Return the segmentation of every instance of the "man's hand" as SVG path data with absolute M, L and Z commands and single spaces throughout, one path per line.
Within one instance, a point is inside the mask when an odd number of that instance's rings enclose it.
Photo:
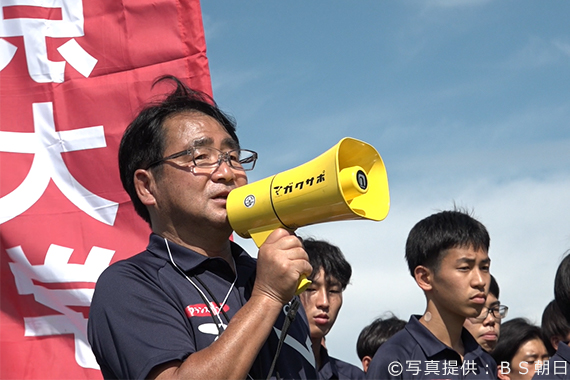
M 257 265 L 257 274 L 252 296 L 255 295 L 263 295 L 272 299 L 283 305 L 290 301 L 296 293 L 298 281 L 301 275 L 309 276 L 312 272 L 312 268 L 308 260 L 308 256 L 303 247 L 301 240 L 293 233 L 281 228 L 272 232 L 261 246 L 259 250 Z

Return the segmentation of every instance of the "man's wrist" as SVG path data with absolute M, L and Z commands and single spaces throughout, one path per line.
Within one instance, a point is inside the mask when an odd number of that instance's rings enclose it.
M 251 296 L 249 301 L 253 301 L 257 303 L 263 307 L 263 309 L 267 311 L 272 310 L 280 311 L 287 301 L 283 302 L 281 298 L 276 295 L 260 290 L 256 290 L 254 289 Z

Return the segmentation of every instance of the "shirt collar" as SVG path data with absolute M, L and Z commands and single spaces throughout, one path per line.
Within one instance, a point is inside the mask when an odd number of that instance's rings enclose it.
M 458 354 L 457 352 L 443 343 L 419 321 L 420 315 L 412 315 L 406 328 L 411 334 L 423 350 L 428 359 L 445 350 L 448 350 Z M 464 358 L 468 353 L 472 353 L 478 357 L 483 352 L 482 349 L 477 342 L 465 328 L 462 328 L 461 338 L 465 349 Z
M 321 367 L 318 371 L 320 379 L 331 379 L 338 378 L 338 371 L 333 361 L 331 361 L 329 356 L 328 351 L 325 347 L 321 345 L 320 348 L 320 355 Z
M 221 261 L 231 270 L 228 264 L 222 259 L 218 257 L 210 258 L 185 247 L 179 245 L 171 241 L 168 241 L 168 247 L 177 266 L 185 272 L 190 272 L 203 265 L 208 265 L 209 261 L 217 263 Z M 166 239 L 152 232 L 147 249 L 147 250 L 169 262 L 171 261 L 166 244 L 165 240 Z M 237 266 L 238 265 L 246 265 L 251 258 L 240 246 L 231 241 L 231 252 Z
M 556 354 L 565 360 L 565 361 L 570 363 L 570 346 L 567 345 L 562 342 L 560 342 L 558 346 L 558 348 Z

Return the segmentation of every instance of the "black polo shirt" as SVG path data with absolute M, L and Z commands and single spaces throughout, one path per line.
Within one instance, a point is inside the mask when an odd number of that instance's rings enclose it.
M 493 358 L 483 350 L 469 332 L 464 327 L 461 336 L 465 350 L 463 361 L 457 352 L 444 344 L 438 339 L 424 326 L 419 321 L 419 316 L 414 315 L 410 319 L 405 328 L 398 332 L 379 348 L 373 358 L 366 374 L 366 379 L 496 379 L 497 366 Z
M 175 360 L 182 361 L 191 354 L 207 347 L 217 338 L 221 324 L 226 325 L 250 297 L 255 277 L 256 260 L 250 256 L 240 247 L 232 241 L 232 255 L 236 263 L 237 280 L 230 292 L 235 276 L 229 264 L 221 258 L 209 258 L 174 243 L 168 242 L 173 261 L 192 281 L 194 285 L 174 267 L 169 256 L 164 238 L 152 233 L 147 250 L 130 258 L 114 263 L 103 272 L 97 282 L 91 306 L 88 327 L 88 338 L 105 378 L 126 379 L 144 379 L 156 365 Z M 316 378 L 307 317 L 301 308 L 290 328 L 277 362 L 276 371 L 281 378 L 294 379 Z M 276 322 L 274 329 L 259 354 L 250 372 L 252 378 L 266 378 L 278 344 L 279 334 L 285 319 L 287 304 Z M 217 303 L 222 304 L 227 295 L 227 300 L 217 318 Z
M 331 380 L 335 379 L 340 380 L 359 380 L 364 379 L 365 375 L 363 370 L 351 364 L 329 356 L 328 351 L 325 347 L 321 346 L 320 350 L 321 368 L 318 373 L 318 380 Z
M 560 341 L 556 354 L 550 358 L 547 362 L 544 362 L 541 368 L 534 373 L 533 380 L 554 379 L 570 379 L 570 347 L 562 342 Z

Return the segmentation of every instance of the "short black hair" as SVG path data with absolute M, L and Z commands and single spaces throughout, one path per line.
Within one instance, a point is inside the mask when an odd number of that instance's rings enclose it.
M 309 257 L 309 261 L 313 269 L 312 274 L 308 277 L 311 281 L 318 274 L 321 268 L 324 270 L 325 276 L 325 281 L 329 282 L 332 276 L 333 277 L 340 282 L 343 291 L 349 283 L 352 274 L 352 270 L 351 266 L 345 258 L 340 248 L 323 240 L 317 240 L 312 238 L 303 239 L 304 248 Z
M 556 301 L 552 300 L 545 308 L 542 315 L 541 324 L 541 328 L 543 333 L 546 346 L 550 356 L 554 355 L 556 351 L 551 342 L 551 338 L 558 336 L 564 341 L 570 332 L 570 325 L 562 313 Z
M 490 275 L 491 279 L 490 282 L 489 293 L 493 295 L 498 299 L 499 299 L 499 295 L 500 291 L 499 286 L 494 276 L 492 275 Z
M 484 225 L 465 212 L 456 209 L 452 211 L 443 211 L 432 215 L 418 222 L 409 233 L 406 244 L 405 253 L 410 273 L 414 277 L 415 268 L 420 265 L 425 266 L 437 272 L 442 259 L 446 251 L 453 248 L 462 248 L 471 247 L 476 250 L 482 250 L 488 253 L 490 242 L 490 238 L 487 230 Z
M 359 335 L 357 342 L 357 353 L 361 361 L 366 356 L 373 357 L 380 346 L 383 344 L 396 333 L 404 328 L 406 324 L 406 322 L 398 318 L 392 314 L 387 318 L 378 318 L 364 328 Z
M 496 346 L 491 353 L 497 364 L 501 366 L 501 362 L 507 362 L 511 363 L 512 360 L 521 346 L 530 340 L 539 339 L 543 342 L 543 338 L 540 327 L 531 324 L 526 318 L 515 318 L 502 324 L 500 336 Z
M 134 184 L 134 172 L 139 169 L 146 169 L 151 163 L 162 159 L 165 149 L 165 132 L 163 126 L 166 120 L 176 115 L 187 112 L 194 112 L 207 115 L 217 120 L 239 146 L 239 141 L 235 131 L 237 126 L 234 120 L 219 109 L 217 105 L 210 96 L 202 92 L 190 88 L 177 78 L 169 74 L 156 79 L 152 86 L 153 88 L 158 82 L 171 81 L 177 87 L 162 100 L 151 102 L 147 104 L 125 130 L 120 145 L 118 154 L 120 177 L 124 188 L 129 195 L 136 211 L 144 220 L 150 224 L 150 215 L 146 207 L 139 199 Z M 156 171 L 159 176 L 162 167 L 156 167 Z
M 570 323 L 570 250 L 565 253 L 566 255 L 560 264 L 557 270 L 555 278 L 554 287 L 554 293 L 556 302 L 562 314 L 568 323 Z

